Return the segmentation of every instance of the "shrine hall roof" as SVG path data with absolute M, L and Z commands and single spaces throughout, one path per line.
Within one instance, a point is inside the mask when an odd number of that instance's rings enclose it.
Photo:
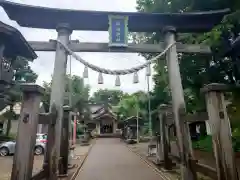
M 89 105 L 90 107 L 91 114 L 91 118 L 92 120 L 96 120 L 102 117 L 111 117 L 115 119 L 116 119 L 116 117 L 115 113 L 112 112 L 111 105 L 107 104 L 93 104 Z
M 56 29 L 59 23 L 69 23 L 70 27 L 74 30 L 102 31 L 108 31 L 109 24 L 108 19 L 108 15 L 128 16 L 129 20 L 128 23 L 128 27 L 130 32 L 156 32 L 161 30 L 167 26 L 172 26 L 176 28 L 178 32 L 205 32 L 211 30 L 215 25 L 220 23 L 224 15 L 228 14 L 231 11 L 228 9 L 203 12 L 179 13 L 150 13 L 128 12 L 115 12 L 93 11 L 78 10 L 62 9 L 33 6 L 10 2 L 9 1 L 1 0 L 0 2 L 0 6 L 2 6 L 8 15 L 11 20 L 15 20 L 20 26 L 27 27 L 49 29 Z

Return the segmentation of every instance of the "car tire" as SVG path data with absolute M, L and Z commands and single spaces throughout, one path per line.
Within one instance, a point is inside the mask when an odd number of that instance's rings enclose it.
M 3 156 L 1 157 L 6 156 L 9 154 L 9 149 L 7 147 L 4 147 L 0 148 L 0 156 Z
M 34 152 L 35 155 L 42 155 L 44 152 L 44 148 L 40 146 L 36 146 Z

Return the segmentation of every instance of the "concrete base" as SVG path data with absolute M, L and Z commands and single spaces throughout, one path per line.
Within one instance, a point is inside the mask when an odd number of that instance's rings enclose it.
M 98 138 L 120 138 L 120 134 L 118 133 L 110 133 L 108 134 L 99 134 L 95 136 Z
M 80 146 L 89 146 L 91 144 L 87 142 L 85 143 L 81 142 L 83 143 L 80 143 Z
M 137 142 L 137 140 L 135 139 L 128 139 L 124 141 L 128 144 L 136 144 Z
M 154 162 L 152 163 L 158 167 L 161 167 L 161 170 L 165 172 L 171 172 L 174 167 L 176 167 L 176 163 L 173 163 L 172 161 L 171 165 L 171 169 L 166 169 L 161 166 L 164 166 L 164 161 L 162 161 L 155 159 L 156 160 L 151 160 L 151 162 Z
M 57 176 L 60 178 L 68 177 L 68 174 L 62 174 Z
M 160 168 L 161 170 L 161 171 L 169 173 L 173 172 L 174 174 L 175 170 L 168 170 L 164 168 Z
M 152 160 L 153 164 L 158 165 L 156 166 L 160 166 L 163 165 L 163 161 L 160 161 L 156 159 Z
M 148 156 L 156 156 L 157 152 L 157 148 L 155 147 L 148 147 Z
M 68 169 L 72 169 L 76 167 L 78 165 L 74 164 L 69 164 L 68 167 Z

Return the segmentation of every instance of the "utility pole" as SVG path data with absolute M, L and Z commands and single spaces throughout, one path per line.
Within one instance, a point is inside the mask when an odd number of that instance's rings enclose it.
M 152 137 L 153 136 L 152 131 L 152 127 L 151 112 L 151 108 L 150 93 L 150 76 L 147 76 L 147 81 L 148 95 L 148 108 L 149 122 L 149 136 Z
M 137 143 L 139 143 L 139 106 L 137 106 Z

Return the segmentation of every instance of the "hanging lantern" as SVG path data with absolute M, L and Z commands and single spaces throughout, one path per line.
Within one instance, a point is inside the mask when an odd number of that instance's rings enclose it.
M 103 84 L 103 76 L 101 72 L 99 72 L 98 79 L 98 84 Z
M 136 72 L 134 72 L 133 79 L 133 83 L 135 84 L 139 83 L 138 73 Z
M 115 84 L 115 86 L 121 86 L 120 77 L 118 74 L 116 77 Z
M 83 78 L 88 78 L 88 67 L 86 66 L 84 67 Z
M 146 68 L 146 76 L 151 76 L 151 67 L 149 63 L 148 66 Z

